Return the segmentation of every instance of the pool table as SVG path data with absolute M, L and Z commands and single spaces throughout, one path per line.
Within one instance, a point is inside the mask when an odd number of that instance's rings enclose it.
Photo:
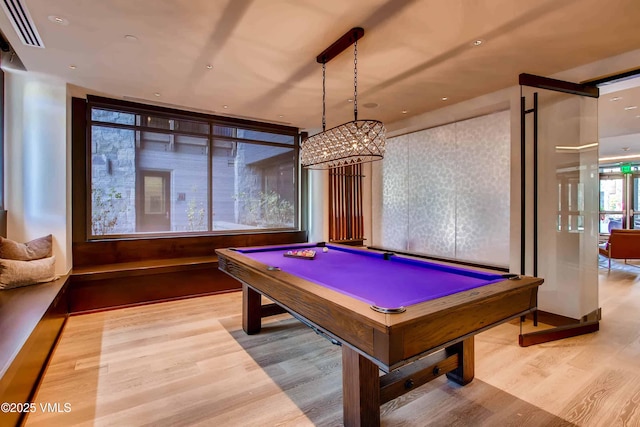
M 241 282 L 243 291 L 243 330 L 250 335 L 261 331 L 261 318 L 286 311 L 342 347 L 343 408 L 344 424 L 374 426 L 380 424 L 380 405 L 443 374 L 451 380 L 463 385 L 472 381 L 474 373 L 474 335 L 487 329 L 536 310 L 537 304 L 537 290 L 544 280 L 533 277 L 506 275 L 473 268 L 456 266 L 417 258 L 341 245 L 311 243 L 298 245 L 218 249 L 219 268 Z M 262 294 L 275 303 L 262 304 Z

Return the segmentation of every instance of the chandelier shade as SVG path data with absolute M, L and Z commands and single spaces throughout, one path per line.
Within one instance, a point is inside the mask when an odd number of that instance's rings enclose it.
M 383 159 L 386 141 L 386 129 L 382 122 L 375 120 L 358 120 L 357 107 L 357 40 L 364 35 L 364 29 L 357 27 L 350 30 L 317 57 L 317 62 L 322 63 L 323 100 L 322 127 L 323 131 L 302 141 L 300 148 L 300 158 L 302 166 L 309 169 L 330 169 L 360 163 L 370 162 Z M 326 105 L 325 77 L 326 63 L 352 44 L 354 45 L 354 120 L 326 130 Z
M 312 136 L 303 141 L 301 147 L 301 162 L 303 167 L 310 169 L 329 169 L 357 163 L 365 163 L 383 159 L 385 150 L 386 130 L 382 122 L 375 120 L 354 120 Z

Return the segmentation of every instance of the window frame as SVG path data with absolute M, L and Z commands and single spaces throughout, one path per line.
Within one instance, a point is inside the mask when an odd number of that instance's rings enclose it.
M 79 199 L 85 199 L 82 204 L 84 212 L 74 216 L 74 234 L 82 228 L 82 238 L 73 241 L 85 241 L 131 239 L 144 239 L 162 237 L 217 235 L 257 234 L 279 232 L 294 232 L 302 230 L 306 216 L 304 206 L 300 203 L 303 199 L 301 183 L 304 179 L 299 164 L 299 145 L 300 137 L 298 128 L 276 124 L 265 123 L 156 106 L 96 96 L 88 95 L 86 99 L 74 98 L 75 110 L 73 114 L 76 123 L 71 123 L 76 137 L 83 131 L 83 147 L 79 148 L 79 144 L 74 142 L 74 158 L 82 158 L 83 177 L 84 185 L 78 186 L 74 185 L 74 208 L 81 205 Z M 91 188 L 92 184 L 91 168 L 92 162 L 92 129 L 94 125 L 122 129 L 131 129 L 137 132 L 154 132 L 172 135 L 184 135 L 207 139 L 207 171 L 208 217 L 207 231 L 166 231 L 154 233 L 138 232 L 127 234 L 94 235 L 91 222 L 92 202 Z M 294 157 L 294 223 L 292 227 L 251 229 L 213 230 L 211 213 L 213 204 L 212 177 L 213 144 L 215 140 L 225 140 L 256 145 L 263 145 L 291 149 Z M 208 133 L 191 132 L 187 130 L 173 130 L 160 127 L 144 126 L 142 122 L 148 116 L 160 119 L 194 121 L 208 124 Z M 222 126 L 251 131 L 291 136 L 291 143 L 275 142 L 214 134 L 215 126 Z M 134 120 L 134 125 L 107 122 L 92 119 L 92 109 L 102 109 L 139 115 L 140 120 Z M 74 161 L 74 177 L 80 176 L 75 170 L 80 160 Z M 80 111 L 80 102 L 84 102 L 84 112 Z

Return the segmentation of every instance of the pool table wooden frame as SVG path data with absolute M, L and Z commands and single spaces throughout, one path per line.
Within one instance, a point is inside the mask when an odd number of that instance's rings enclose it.
M 335 342 L 342 345 L 343 417 L 345 426 L 375 426 L 380 424 L 380 405 L 397 397 L 443 374 L 461 385 L 469 383 L 474 377 L 474 335 L 502 323 L 534 311 L 537 306 L 537 290 L 543 279 L 523 276 L 517 280 L 506 280 L 406 307 L 404 313 L 388 314 L 373 311 L 367 303 L 282 271 L 267 269 L 267 265 L 252 259 L 233 249 L 216 250 L 219 258 L 219 268 L 241 282 L 243 291 L 243 330 L 251 335 L 261 331 L 261 318 L 286 311 Z M 276 304 L 263 305 L 261 299 L 262 294 Z M 380 377 L 379 368 L 387 374 Z

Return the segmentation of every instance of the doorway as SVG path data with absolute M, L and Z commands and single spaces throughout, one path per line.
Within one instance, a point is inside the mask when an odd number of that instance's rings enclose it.
M 171 231 L 171 206 L 170 202 L 171 174 L 169 171 L 157 171 L 141 170 L 138 179 L 139 184 L 140 196 L 137 201 L 137 231 L 145 232 Z
M 640 229 L 640 212 L 639 208 L 640 190 L 640 171 L 628 173 L 615 173 L 618 168 L 612 167 L 607 168 L 601 168 L 600 179 L 600 218 L 599 231 L 601 235 L 606 235 L 610 234 L 612 229 Z

